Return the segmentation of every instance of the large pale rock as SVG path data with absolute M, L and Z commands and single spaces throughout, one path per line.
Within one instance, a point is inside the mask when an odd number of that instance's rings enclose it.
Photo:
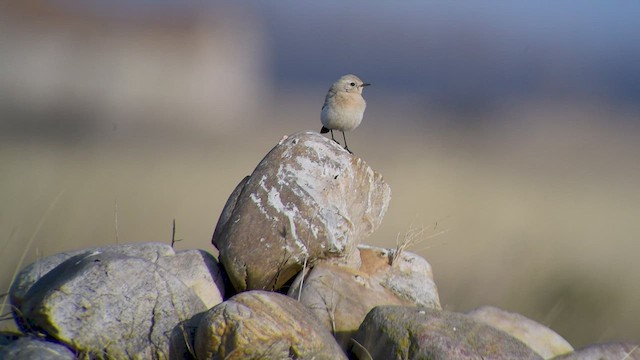
M 83 356 L 105 358 L 130 358 L 167 359 L 169 354 L 169 339 L 172 329 L 179 323 L 207 309 L 196 293 L 171 272 L 153 262 L 140 258 L 109 252 L 94 251 L 72 257 L 47 273 L 30 288 L 20 309 L 30 330 L 45 334 L 67 345 Z
M 173 248 L 167 244 L 157 243 L 142 243 L 138 244 L 127 244 L 75 250 L 51 255 L 38 260 L 22 269 L 12 284 L 10 290 L 10 299 L 13 306 L 19 309 L 24 301 L 25 296 L 33 284 L 50 271 L 71 257 L 81 254 L 94 251 L 105 252 L 111 252 L 124 255 L 146 259 L 152 262 L 156 261 L 163 256 L 170 256 L 175 254 Z
M 288 294 L 306 305 L 323 324 L 332 332 L 344 350 L 351 345 L 351 339 L 370 310 L 379 305 L 420 305 L 440 309 L 439 298 L 429 265 L 425 260 L 414 254 L 403 252 L 396 260 L 394 264 L 390 264 L 389 250 L 380 248 L 359 247 L 362 263 L 360 269 L 323 263 L 317 263 L 303 280 L 303 272 L 296 278 Z
M 4 346 L 0 347 L 0 359 L 15 360 L 75 360 L 76 358 L 75 353 L 63 345 L 46 341 L 45 340 L 33 337 L 23 337 Z
M 198 360 L 218 359 L 233 360 L 250 359 L 346 359 L 346 356 L 331 335 L 309 311 L 305 306 L 291 298 L 274 292 L 256 291 L 248 291 L 237 295 L 211 309 L 202 317 L 195 335 L 195 349 Z
M 356 248 L 359 241 L 372 233 L 380 224 L 390 201 L 390 188 L 383 180 L 381 175 L 373 171 L 363 160 L 352 155 L 330 140 L 315 132 L 302 132 L 282 140 L 266 156 L 255 169 L 249 179 L 245 179 L 234 191 L 225 207 L 214 232 L 213 244 L 219 249 L 219 258 L 235 288 L 239 291 L 250 289 L 278 289 L 300 271 L 305 261 L 310 265 L 319 259 L 330 259 L 345 263 L 358 263 Z
M 524 343 L 545 359 L 549 359 L 562 354 L 568 353 L 573 351 L 573 347 L 563 338 L 558 334 L 549 328 L 530 319 L 522 315 L 505 311 L 491 306 L 484 306 L 466 313 L 471 317 L 505 332 L 515 337 Z
M 118 254 L 141 259 L 148 261 L 164 268 L 176 276 L 196 293 L 208 308 L 221 302 L 224 296 L 224 282 L 219 265 L 213 256 L 202 250 L 183 250 L 175 252 L 173 248 L 166 243 L 143 243 L 115 245 L 71 251 L 52 255 L 39 260 L 22 269 L 12 284 L 10 291 L 10 299 L 16 322 L 25 333 L 30 329 L 25 325 L 21 310 L 27 293 L 38 280 L 65 261 L 74 256 L 92 252 Z
M 373 309 L 365 318 L 355 338 L 352 350 L 357 359 L 396 359 L 421 359 L 442 360 L 455 359 L 459 360 L 472 359 L 498 360 L 503 359 L 537 360 L 542 358 L 520 341 L 505 333 L 483 323 L 478 322 L 463 314 L 455 313 L 420 307 L 379 306 Z
M 640 345 L 627 343 L 607 343 L 603 344 L 597 344 L 589 346 L 571 353 L 562 355 L 552 358 L 554 360 L 640 360 Z

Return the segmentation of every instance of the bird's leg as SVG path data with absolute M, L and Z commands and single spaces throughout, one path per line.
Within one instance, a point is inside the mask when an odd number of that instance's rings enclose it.
M 330 129 L 331 136 L 333 141 L 339 144 L 340 143 L 336 140 L 335 140 L 334 136 L 333 131 L 334 130 Z
M 354 154 L 353 153 L 348 147 L 346 139 L 345 133 L 346 132 L 342 131 L 344 143 L 345 143 L 345 147 L 344 147 L 350 154 Z

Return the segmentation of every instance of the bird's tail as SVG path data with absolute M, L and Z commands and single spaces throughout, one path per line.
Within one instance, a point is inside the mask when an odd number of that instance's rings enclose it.
M 321 130 L 320 129 L 320 133 L 325 134 L 323 133 L 327 133 L 331 130 L 323 126 Z

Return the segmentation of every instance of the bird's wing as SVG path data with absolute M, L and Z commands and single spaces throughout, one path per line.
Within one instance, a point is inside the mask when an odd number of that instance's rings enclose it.
M 329 99 L 335 96 L 336 94 L 336 92 L 335 92 L 330 89 L 327 94 L 325 98 L 324 104 L 323 104 L 322 109 L 323 111 L 328 104 L 329 100 Z

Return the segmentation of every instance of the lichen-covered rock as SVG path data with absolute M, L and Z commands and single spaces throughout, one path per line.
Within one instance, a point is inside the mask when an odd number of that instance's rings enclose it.
M 524 344 L 510 335 L 462 314 L 420 307 L 380 306 L 375 308 L 366 316 L 355 338 L 352 350 L 357 359 L 369 359 L 369 355 L 374 359 L 421 359 L 442 360 L 455 359 L 459 360 L 472 359 L 498 360 L 503 359 L 537 360 L 542 358 Z
M 323 263 L 319 263 L 303 278 L 302 272 L 292 284 L 288 295 L 297 299 L 308 307 L 335 336 L 340 345 L 346 350 L 351 344 L 351 339 L 370 310 L 377 306 L 388 305 L 426 306 L 437 309 L 441 309 L 438 295 L 429 264 L 425 260 L 414 254 L 403 252 L 391 265 L 390 250 L 380 248 L 360 246 L 359 249 L 362 261 L 360 269 Z
M 34 337 L 23 337 L 4 346 L 0 347 L 0 359 L 15 360 L 75 360 L 76 358 L 75 354 L 68 348 L 60 344 L 47 341 Z
M 30 288 L 24 299 L 21 310 L 30 331 L 43 333 L 70 347 L 83 356 L 94 358 L 132 358 L 167 359 L 169 354 L 169 339 L 172 329 L 179 323 L 207 309 L 201 299 L 174 274 L 153 262 L 140 258 L 109 252 L 94 251 L 71 257 L 47 273 Z
M 278 289 L 300 271 L 306 260 L 310 265 L 319 259 L 328 259 L 343 263 L 357 263 L 356 244 L 379 227 L 390 200 L 390 188 L 383 180 L 381 175 L 373 171 L 363 160 L 352 155 L 330 140 L 315 132 L 303 132 L 284 139 L 266 155 L 249 178 L 236 188 L 229 200 L 217 225 L 212 242 L 219 250 L 219 258 L 235 288 L 239 291 L 250 289 Z
M 552 360 L 640 360 L 640 345 L 627 343 L 607 343 L 603 344 L 594 344 L 571 353 L 553 357 Z
M 331 335 L 309 311 L 305 306 L 291 298 L 277 293 L 261 291 L 247 291 L 237 295 L 209 310 L 202 318 L 196 331 L 195 342 L 196 355 L 198 360 L 221 359 L 231 360 L 254 359 L 347 359 L 345 355 Z
M 515 337 L 524 343 L 545 359 L 549 359 L 562 354 L 568 353 L 573 351 L 573 347 L 563 338 L 558 334 L 549 328 L 530 319 L 520 314 L 508 312 L 492 306 L 484 306 L 466 313 L 471 317 L 505 332 Z
M 21 305 L 24 301 L 25 296 L 33 284 L 50 271 L 71 257 L 81 254 L 94 251 L 105 252 L 112 252 L 145 259 L 154 262 L 160 257 L 174 254 L 174 250 L 168 245 L 160 243 L 141 243 L 139 244 L 126 244 L 75 250 L 51 255 L 38 260 L 22 269 L 13 282 L 10 289 L 10 298 L 12 305 L 16 308 L 21 308 Z
M 202 250 L 184 250 L 175 252 L 173 248 L 167 244 L 150 242 L 152 243 L 142 243 L 115 245 L 71 251 L 52 255 L 39 260 L 22 269 L 12 284 L 9 294 L 16 322 L 23 332 L 29 332 L 29 328 L 24 322 L 21 310 L 27 293 L 38 280 L 62 263 L 72 257 L 81 254 L 95 252 L 105 254 L 119 254 L 141 259 L 148 261 L 164 268 L 175 275 L 196 293 L 208 308 L 221 302 L 224 296 L 224 283 L 219 265 L 213 256 Z

